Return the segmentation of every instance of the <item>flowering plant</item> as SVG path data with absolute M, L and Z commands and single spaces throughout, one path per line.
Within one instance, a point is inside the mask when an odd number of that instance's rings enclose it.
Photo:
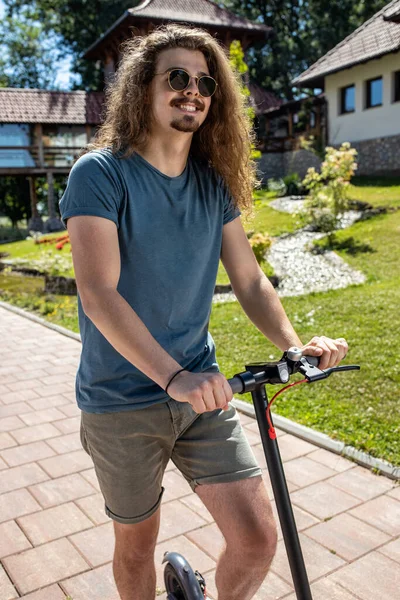
M 265 260 L 265 255 L 266 251 L 270 248 L 272 241 L 270 237 L 267 233 L 258 233 L 253 234 L 249 240 L 249 242 L 252 248 L 258 263 L 261 265 Z
M 355 149 L 350 147 L 350 143 L 344 142 L 339 149 L 327 147 L 324 161 L 322 162 L 320 174 L 316 172 L 315 168 L 309 168 L 303 182 L 304 187 L 310 191 L 304 205 L 303 219 L 314 226 L 318 230 L 331 234 L 336 229 L 339 217 L 348 207 L 348 188 L 350 180 L 358 166 L 355 160 L 357 153 Z

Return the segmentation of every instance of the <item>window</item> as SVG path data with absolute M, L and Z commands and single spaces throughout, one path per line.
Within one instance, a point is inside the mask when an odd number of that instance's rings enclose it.
M 377 78 L 366 81 L 366 103 L 365 107 L 370 108 L 382 105 L 383 101 L 383 81 L 381 76 Z
M 309 123 L 311 128 L 315 128 L 316 126 L 316 113 L 313 111 L 311 111 L 309 117 Z
M 340 114 L 344 114 L 356 111 L 355 110 L 355 84 L 341 88 L 340 93 Z
M 393 102 L 399 102 L 400 100 L 400 71 L 398 71 L 394 73 L 393 87 Z

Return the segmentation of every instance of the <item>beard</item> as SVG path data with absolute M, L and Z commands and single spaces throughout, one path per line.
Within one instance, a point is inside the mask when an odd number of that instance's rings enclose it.
M 170 126 L 176 130 L 182 132 L 188 132 L 193 133 L 197 131 L 201 124 L 191 115 L 184 115 L 179 118 L 175 118 L 171 121 Z

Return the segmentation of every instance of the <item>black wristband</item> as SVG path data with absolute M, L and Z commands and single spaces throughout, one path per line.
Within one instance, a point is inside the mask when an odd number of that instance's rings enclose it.
M 171 378 L 168 383 L 165 389 L 166 394 L 167 392 L 167 390 L 173 379 L 181 372 L 187 370 L 183 368 L 179 370 L 178 370 Z

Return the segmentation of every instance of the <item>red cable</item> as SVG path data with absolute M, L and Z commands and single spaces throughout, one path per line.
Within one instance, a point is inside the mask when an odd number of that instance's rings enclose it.
M 273 397 L 271 401 L 270 401 L 266 410 L 266 415 L 268 422 L 269 426 L 269 430 L 268 431 L 270 439 L 276 439 L 276 432 L 274 427 L 273 426 L 270 415 L 270 408 L 276 397 L 288 389 L 296 385 L 301 384 L 307 382 L 307 378 L 299 381 L 289 384 L 277 392 Z

